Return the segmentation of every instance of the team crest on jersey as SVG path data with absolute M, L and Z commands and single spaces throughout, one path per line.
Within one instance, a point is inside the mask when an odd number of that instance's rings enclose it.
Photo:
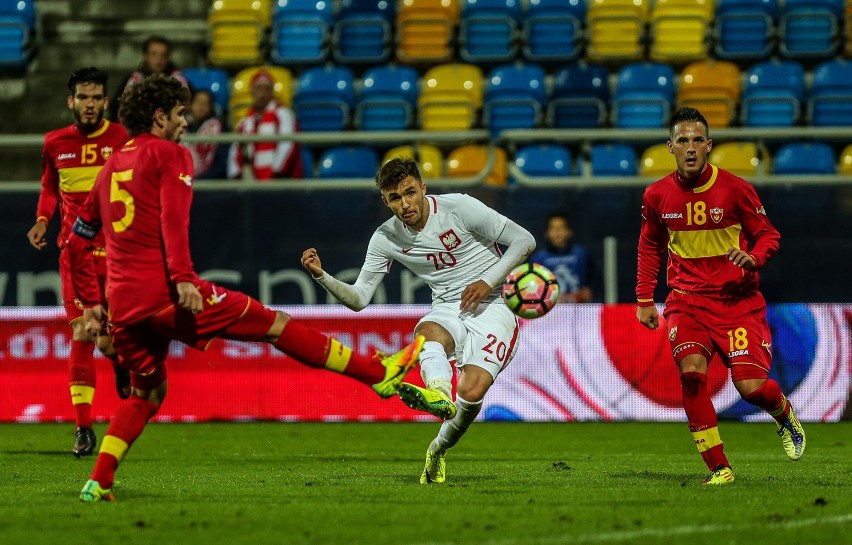
M 456 249 L 461 243 L 460 239 L 458 237 L 452 229 L 440 235 L 440 240 L 444 247 L 449 251 Z
M 724 211 L 722 208 L 713 208 L 709 210 L 710 216 L 714 223 L 720 223 L 723 217 Z
M 677 326 L 675 326 L 670 330 L 669 335 L 669 337 L 670 341 L 674 341 L 677 335 Z
M 103 159 L 106 160 L 110 157 L 114 149 L 110 146 L 106 146 L 101 148 L 101 154 Z

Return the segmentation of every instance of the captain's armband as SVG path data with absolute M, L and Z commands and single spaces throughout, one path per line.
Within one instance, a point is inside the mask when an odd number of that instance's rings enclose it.
M 94 239 L 97 234 L 99 229 L 85 222 L 82 218 L 78 216 L 72 228 L 72 231 L 79 236 L 86 239 L 90 240 Z

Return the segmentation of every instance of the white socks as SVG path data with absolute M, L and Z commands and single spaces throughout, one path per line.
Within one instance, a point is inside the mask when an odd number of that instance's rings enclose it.
M 434 341 L 426 341 L 420 354 L 420 370 L 423 381 L 427 388 L 439 390 L 452 399 L 452 388 L 451 383 L 453 376 L 453 369 L 441 343 Z
M 437 453 L 443 453 L 457 443 L 480 412 L 482 405 L 482 400 L 475 402 L 469 402 L 456 395 L 457 413 L 453 419 L 445 421 L 442 425 L 437 436 L 430 444 L 429 451 Z

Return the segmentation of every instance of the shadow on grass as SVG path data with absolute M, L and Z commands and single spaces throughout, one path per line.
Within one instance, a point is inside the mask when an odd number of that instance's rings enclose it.
M 73 454 L 68 450 L 14 450 L 0 451 L 4 454 L 14 456 L 19 455 L 59 456 L 64 456 L 73 457 Z

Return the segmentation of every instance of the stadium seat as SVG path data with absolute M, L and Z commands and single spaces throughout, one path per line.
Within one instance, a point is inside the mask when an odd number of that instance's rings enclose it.
M 212 4 L 208 19 L 208 40 L 209 44 L 208 59 L 215 66 L 230 68 L 236 68 L 259 64 L 264 60 L 261 46 L 266 30 L 270 24 L 271 8 L 270 0 L 216 0 Z
M 825 61 L 814 69 L 807 106 L 807 119 L 809 125 L 820 126 L 852 126 L 852 62 L 840 58 L 832 60 Z
M 591 146 L 590 154 L 591 172 L 592 176 L 637 176 L 637 161 L 636 152 L 632 145 L 622 143 L 596 143 Z
M 293 98 L 293 107 L 302 131 L 341 131 L 349 126 L 355 100 L 353 72 L 348 67 L 327 65 L 326 66 L 309 68 L 303 71 L 298 80 L 298 88 Z
M 311 179 L 315 177 L 315 162 L 313 153 L 306 145 L 301 145 L 300 150 L 303 166 L 304 179 Z
M 212 67 L 190 67 L 185 68 L 181 71 L 190 87 L 193 91 L 203 89 L 210 91 L 221 113 L 227 112 L 230 95 L 230 86 L 228 73 L 223 69 Z
M 550 144 L 531 144 L 516 151 L 514 158 L 515 164 L 521 172 L 530 177 L 565 177 L 571 175 L 572 167 L 572 158 L 570 150 L 566 146 Z
M 318 178 L 322 179 L 341 178 L 374 178 L 378 167 L 378 158 L 375 150 L 366 146 L 342 146 L 332 148 L 323 153 L 318 163 Z
M 680 106 L 689 106 L 699 109 L 711 127 L 718 128 L 727 127 L 734 121 L 741 96 L 741 76 L 739 68 L 734 63 L 727 61 L 704 60 L 690 64 L 682 69 L 680 76 L 680 83 L 676 102 Z
M 760 158 L 761 154 L 757 145 L 753 142 L 727 142 L 718 145 L 714 145 L 708 159 L 711 164 L 729 171 L 738 176 L 747 178 L 758 174 L 761 162 Z
M 583 25 L 586 20 L 586 0 L 529 0 L 521 31 L 521 39 L 523 55 L 530 62 L 550 62 L 573 61 L 583 54 Z
M 847 58 L 852 57 L 852 1 L 847 1 L 845 11 L 844 22 L 845 20 L 844 27 L 845 31 L 844 34 L 846 37 L 844 48 L 844 53 Z
M 643 60 L 645 53 L 644 43 L 649 1 L 645 0 L 590 0 L 587 16 L 587 26 L 588 44 L 586 53 L 589 60 L 600 62 L 611 61 L 624 62 Z
M 281 65 L 306 64 L 314 64 L 324 61 L 329 54 L 331 29 L 333 18 L 332 2 L 322 0 L 278 0 L 273 11 L 270 41 L 270 57 L 273 63 Z
M 26 68 L 34 50 L 35 44 L 36 18 L 34 0 L 7 0 L 0 3 L 0 69 L 9 69 L 13 70 Z
M 774 60 L 755 64 L 744 77 L 740 118 L 743 126 L 754 127 L 758 126 L 765 127 L 769 126 L 780 127 L 793 126 L 798 122 L 805 93 L 804 69 L 797 61 L 780 61 Z
M 471 63 L 504 62 L 514 60 L 517 55 L 517 43 L 515 39 L 522 13 L 521 0 L 462 0 L 458 31 L 459 55 L 462 61 Z
M 831 146 L 822 142 L 795 142 L 782 145 L 775 153 L 774 158 L 773 173 L 781 175 L 804 175 L 808 174 L 825 175 L 831 175 L 836 173 L 835 155 Z
M 398 59 L 405 64 L 428 64 L 445 63 L 455 58 L 455 36 L 459 18 L 459 8 L 457 0 L 402 0 L 397 16 L 396 27 L 396 54 Z
M 364 74 L 355 112 L 354 124 L 356 129 L 365 130 L 405 130 L 413 127 L 418 94 L 418 74 L 413 68 L 405 66 L 386 65 L 370 69 Z
M 532 64 L 514 64 L 497 67 L 489 75 L 483 102 L 483 124 L 496 137 L 503 129 L 532 129 L 539 126 L 542 118 L 543 105 L 546 101 L 545 82 L 545 72 L 540 66 Z
M 667 143 L 660 143 L 652 146 L 646 149 L 643 153 L 640 160 L 639 172 L 640 176 L 660 179 L 675 171 L 677 168 L 676 160 L 673 154 L 669 151 Z
M 268 72 L 273 78 L 275 82 L 273 87 L 276 99 L 280 104 L 290 107 L 292 103 L 292 74 L 287 68 L 268 65 L 244 68 L 233 77 L 228 107 L 228 116 L 229 126 L 234 127 L 242 119 L 253 101 L 250 88 L 250 83 L 256 73 L 260 70 Z
M 649 34 L 650 38 L 649 59 L 657 62 L 680 63 L 706 59 L 714 14 L 712 0 L 656 0 L 649 18 Z
M 841 25 L 844 18 L 844 0 L 784 0 L 781 7 L 778 29 L 779 41 L 779 51 L 782 57 L 790 59 L 827 59 L 836 55 L 841 41 Z
M 487 170 L 487 174 L 484 181 L 486 185 L 503 187 L 507 185 L 507 178 L 506 153 L 502 148 L 483 145 L 476 145 L 472 144 L 462 146 L 451 150 L 447 157 L 447 178 L 471 178 L 479 176 Z M 487 169 L 490 152 L 493 152 L 493 164 L 490 170 Z
M 340 4 L 333 27 L 332 44 L 332 53 L 336 62 L 342 64 L 381 64 L 389 60 L 393 50 L 393 24 L 396 18 L 396 2 L 389 0 L 343 0 Z
M 670 65 L 646 62 L 625 65 L 619 70 L 613 99 L 611 116 L 613 125 L 619 128 L 654 128 L 666 126 L 675 97 L 674 88 L 674 73 Z
M 778 0 L 717 0 L 714 30 L 715 51 L 717 58 L 731 60 L 738 59 L 752 61 L 759 61 L 769 58 L 775 47 L 774 36 L 778 15 Z
M 430 144 L 419 143 L 412 145 L 406 145 L 395 147 L 387 151 L 382 161 L 383 164 L 396 157 L 402 157 L 414 159 L 418 164 L 421 176 L 424 180 L 430 178 L 439 178 L 443 177 L 443 156 L 439 148 Z
M 550 97 L 547 104 L 547 125 L 554 128 L 597 128 L 606 124 L 610 97 L 608 68 L 601 64 L 579 62 L 560 69 L 554 73 Z
M 482 73 L 478 66 L 460 63 L 435 66 L 427 71 L 421 81 L 421 90 L 418 102 L 418 110 L 420 125 L 423 130 L 468 130 L 477 124 L 478 112 L 482 105 Z
M 848 144 L 841 152 L 840 157 L 839 173 L 843 175 L 848 176 L 852 175 L 852 144 Z

